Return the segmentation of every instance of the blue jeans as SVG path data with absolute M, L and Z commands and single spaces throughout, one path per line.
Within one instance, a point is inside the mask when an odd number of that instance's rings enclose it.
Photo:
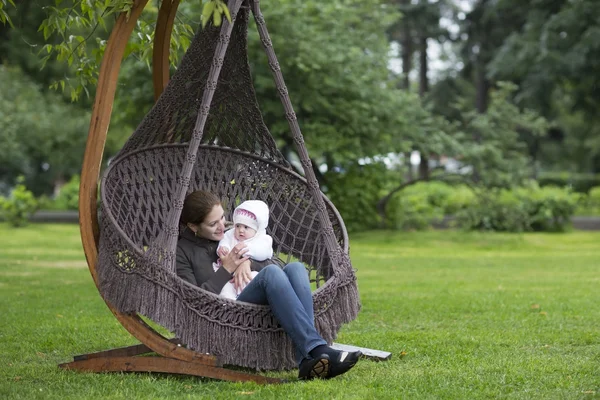
M 290 337 L 297 350 L 296 354 L 298 362 L 303 358 L 308 357 L 310 351 L 319 345 L 327 344 L 325 340 L 319 335 L 314 326 L 314 317 L 313 302 L 307 270 L 301 262 L 294 262 L 287 265 L 282 269 L 276 265 L 269 265 L 263 268 L 259 273 L 245 288 L 236 300 L 255 304 L 268 305 L 284 330 Z

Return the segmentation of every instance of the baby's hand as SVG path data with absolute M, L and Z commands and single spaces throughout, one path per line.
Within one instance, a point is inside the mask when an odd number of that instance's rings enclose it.
M 224 257 L 230 252 L 229 248 L 225 247 L 220 247 L 217 252 L 220 257 Z

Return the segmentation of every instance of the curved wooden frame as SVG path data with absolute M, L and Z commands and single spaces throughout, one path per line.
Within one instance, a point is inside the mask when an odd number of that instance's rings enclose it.
M 81 237 L 84 251 L 90 272 L 98 288 L 96 268 L 98 255 L 99 229 L 97 215 L 97 194 L 100 171 L 117 84 L 119 72 L 128 40 L 144 8 L 149 0 L 135 0 L 129 16 L 124 13 L 119 16 L 110 36 L 101 65 L 97 88 L 83 161 L 79 194 L 79 216 Z M 124 314 L 117 311 L 112 305 L 105 301 L 110 310 L 127 331 L 143 344 L 135 346 L 92 354 L 77 356 L 73 362 L 59 365 L 64 368 L 99 372 L 104 371 L 150 371 L 186 374 L 238 381 L 254 381 L 260 383 L 275 383 L 281 380 L 220 368 L 216 357 L 195 352 L 179 345 L 176 341 L 167 339 L 148 325 L 137 314 Z M 169 49 L 173 23 L 180 0 L 162 1 L 156 26 L 153 50 L 153 80 L 156 99 L 169 81 Z M 164 357 L 153 363 L 151 368 L 133 356 L 152 351 Z
M 170 64 L 169 60 L 170 50 L 170 44 L 173 26 L 180 0 L 172 0 L 170 1 L 163 1 L 161 5 L 155 30 L 155 35 L 153 49 L 153 82 L 155 98 L 156 101 L 167 85 L 170 78 Z
M 61 368 L 92 372 L 137 371 L 183 374 L 233 381 L 253 381 L 257 383 L 282 383 L 284 380 L 222 368 L 216 357 L 196 352 L 181 346 L 177 339 L 167 339 L 147 324 L 136 314 L 124 314 L 119 312 L 109 303 L 105 301 L 109 309 L 128 332 L 139 340 L 142 344 L 116 349 L 76 356 L 73 362 L 59 364 Z M 119 16 L 110 36 L 101 65 L 97 88 L 83 161 L 79 194 L 79 216 L 82 244 L 90 272 L 97 288 L 99 288 L 96 266 L 98 258 L 99 230 L 97 215 L 97 199 L 100 171 L 120 69 L 128 40 L 144 8 L 149 0 L 135 0 L 128 16 L 124 13 Z M 169 81 L 169 63 L 170 43 L 173 25 L 180 0 L 163 0 L 159 11 L 153 47 L 153 81 L 155 101 L 159 97 Z M 378 360 L 387 360 L 392 354 L 380 351 L 333 343 L 340 350 L 350 351 L 361 350 L 365 356 Z M 136 357 L 147 352 L 154 352 L 162 357 Z

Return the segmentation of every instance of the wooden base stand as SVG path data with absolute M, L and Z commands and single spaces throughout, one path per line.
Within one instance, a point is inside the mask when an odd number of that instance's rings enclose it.
M 69 370 L 74 370 L 86 372 L 150 372 L 187 375 L 232 381 L 250 381 L 262 384 L 284 383 L 285 380 L 237 371 L 218 366 L 217 357 L 206 355 L 191 361 L 187 361 L 155 355 L 143 356 L 153 351 L 143 344 L 142 344 L 93 353 L 75 356 L 72 362 L 60 364 L 59 367 Z
M 250 381 L 263 384 L 286 383 L 284 379 L 266 377 L 261 375 L 242 372 L 220 367 L 216 357 L 209 355 L 199 355 L 191 361 L 187 361 L 156 355 L 143 356 L 154 352 L 144 344 L 139 344 L 105 351 L 75 356 L 73 362 L 59 364 L 60 368 L 85 372 L 149 372 L 187 375 L 231 381 Z M 354 351 L 359 350 L 363 352 L 363 357 L 377 361 L 385 361 L 391 359 L 391 353 L 382 351 L 341 344 L 333 343 L 331 347 L 344 351 Z M 171 339 L 170 342 L 177 344 L 177 339 Z

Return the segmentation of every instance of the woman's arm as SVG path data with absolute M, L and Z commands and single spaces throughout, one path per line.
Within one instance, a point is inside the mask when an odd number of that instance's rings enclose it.
M 226 283 L 232 278 L 232 274 L 226 269 L 220 268 L 215 272 L 212 265 L 214 257 L 208 254 L 208 249 L 197 246 L 191 247 L 182 245 L 178 245 L 176 255 L 176 272 L 178 276 L 188 282 L 211 292 L 218 294 Z
M 231 280 L 232 274 L 223 268 L 219 268 L 208 280 L 200 284 L 199 287 L 214 293 L 219 294 L 223 287 L 227 282 Z
M 176 255 L 176 274 L 182 279 L 194 285 L 197 285 L 196 278 L 191 264 L 188 258 L 183 250 L 178 245 Z

